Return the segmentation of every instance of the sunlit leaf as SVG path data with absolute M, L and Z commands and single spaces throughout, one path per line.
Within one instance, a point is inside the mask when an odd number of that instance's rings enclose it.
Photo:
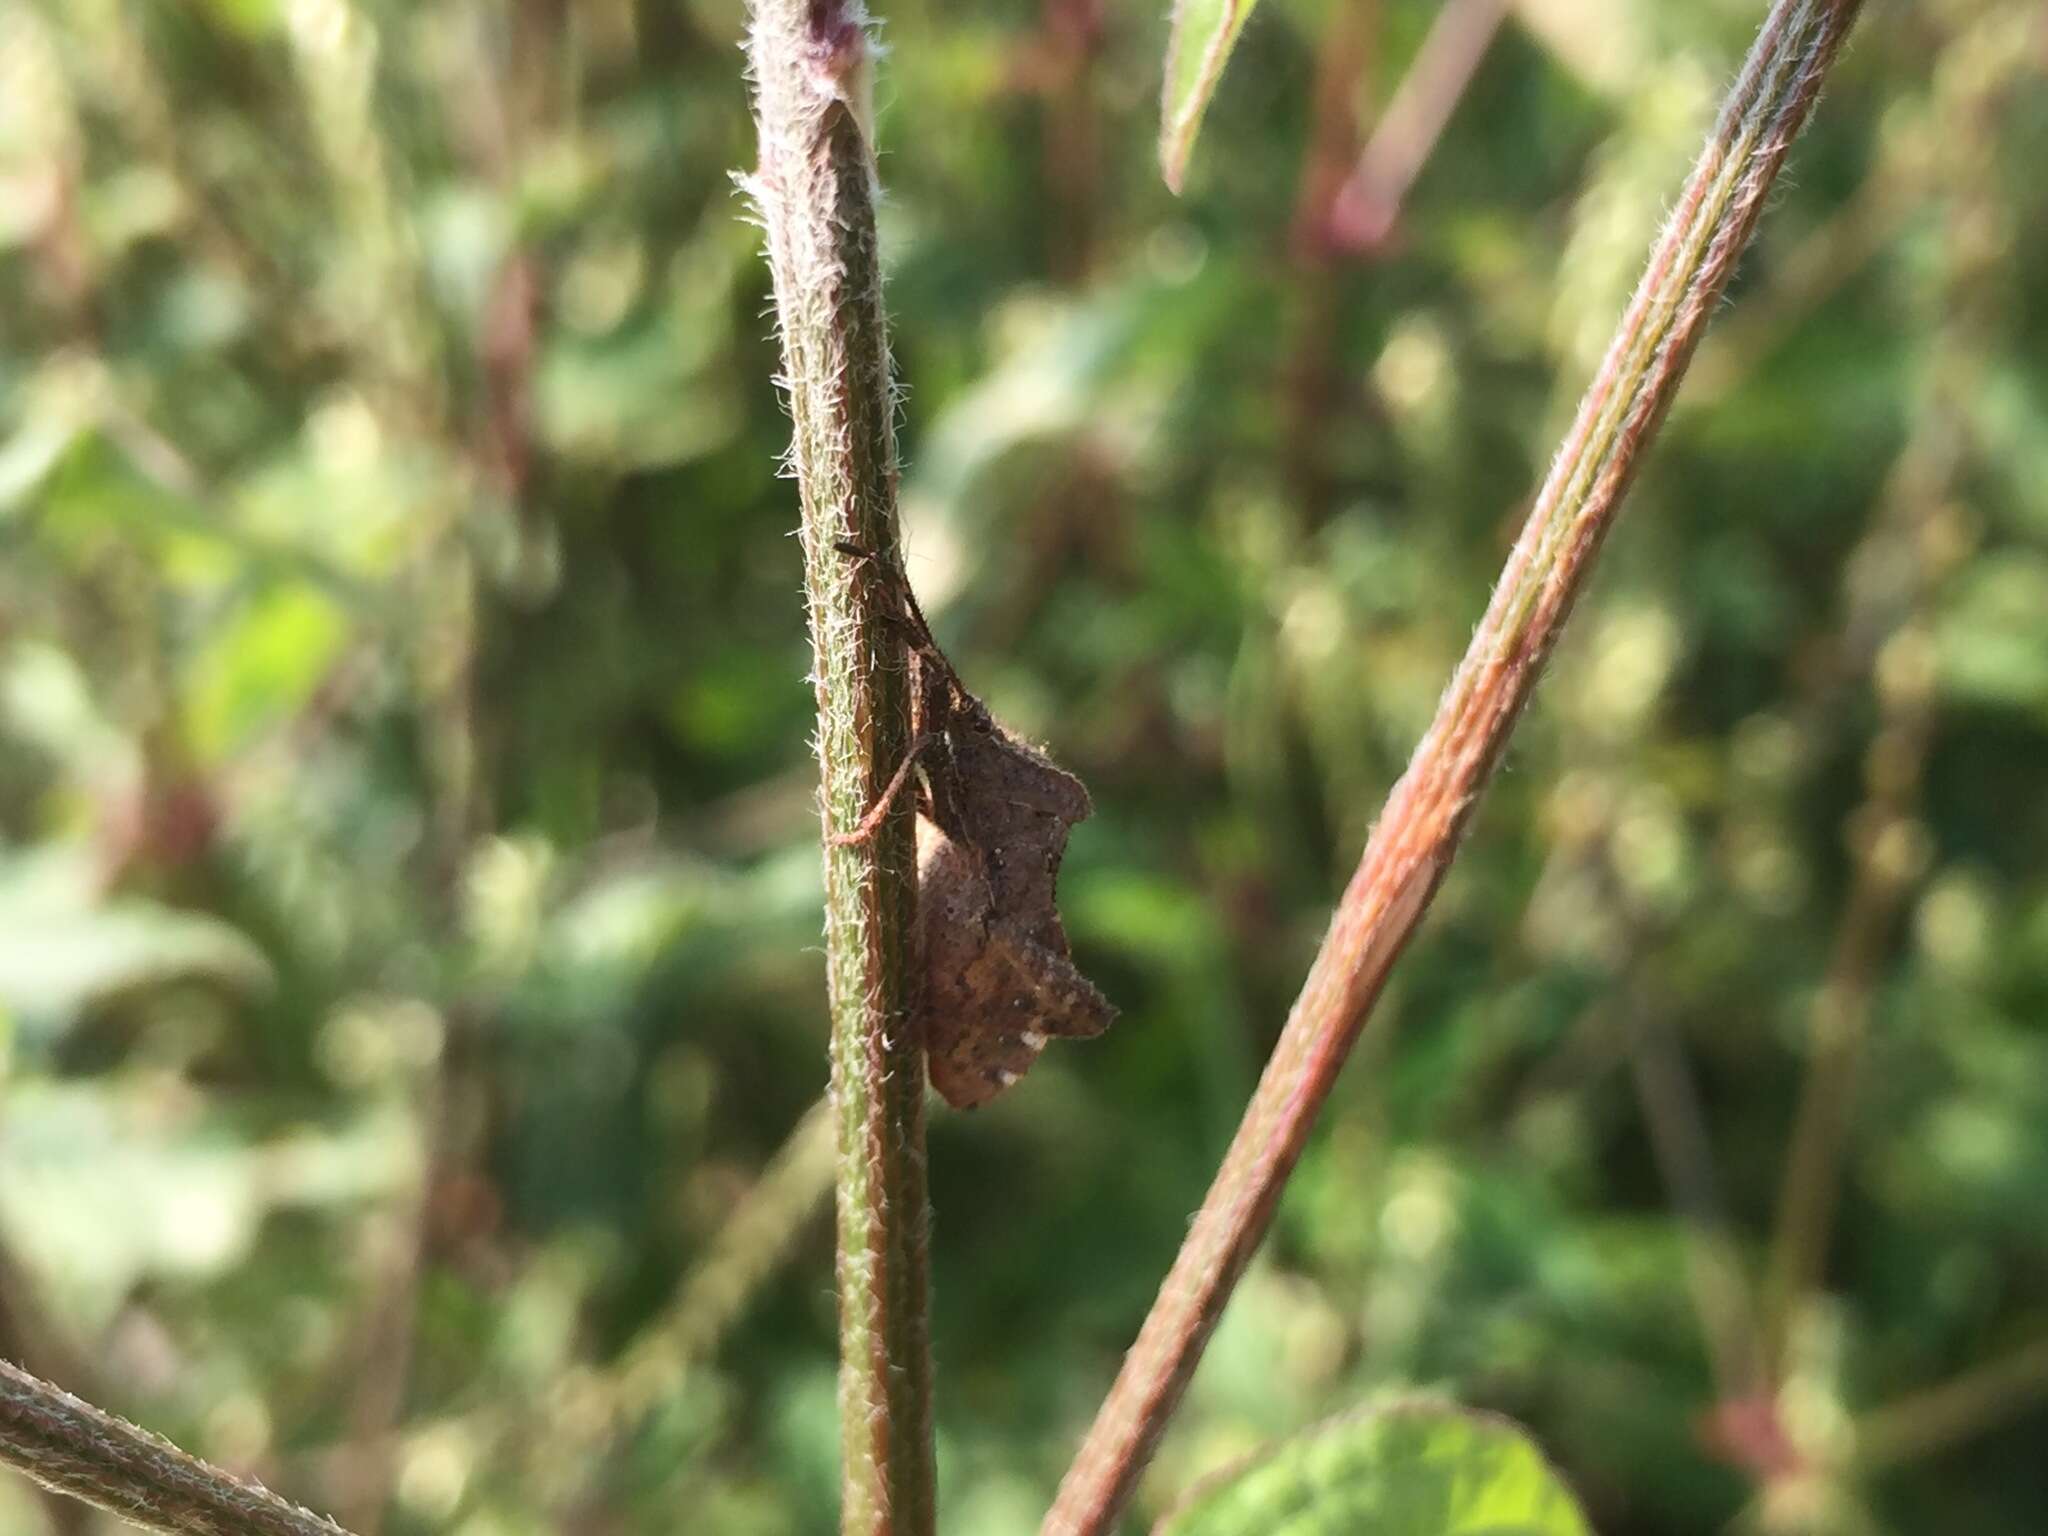
M 1253 1462 L 1205 1484 L 1156 1528 L 1155 1536 L 1484 1536 L 1583 1536 L 1591 1530 L 1571 1494 L 1526 1434 L 1507 1420 L 1443 1404 L 1409 1402 L 1370 1409 L 1308 1430 Z
M 350 635 L 348 616 L 325 594 L 306 584 L 270 587 L 233 611 L 232 617 L 219 624 L 191 666 L 191 731 L 194 742 L 208 755 L 224 755 L 263 730 L 273 728 L 306 703 L 330 669 Z
M 280 0 L 208 0 L 207 9 L 222 23 L 251 38 L 266 36 L 279 30 L 283 7 Z
M 39 491 L 60 464 L 66 451 L 77 441 L 79 428 L 74 424 L 37 417 L 0 444 L 0 517 L 13 512 Z

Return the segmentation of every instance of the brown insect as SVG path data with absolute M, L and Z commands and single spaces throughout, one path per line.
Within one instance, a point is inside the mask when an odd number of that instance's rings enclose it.
M 918 779 L 920 988 L 915 1006 L 934 1086 L 953 1108 L 976 1108 L 1018 1081 L 1051 1037 L 1091 1037 L 1113 1023 L 1116 1011 L 1075 966 L 1055 904 L 1055 885 L 1070 827 L 1092 813 L 1084 784 L 1003 727 L 963 683 L 938 646 L 902 571 L 874 564 L 897 598 L 909 641 L 913 745 L 882 797 L 845 841 L 869 837 L 914 769 Z

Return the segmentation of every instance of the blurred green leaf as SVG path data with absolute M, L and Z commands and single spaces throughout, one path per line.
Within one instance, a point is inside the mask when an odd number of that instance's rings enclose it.
M 34 416 L 0 446 L 0 518 L 13 513 L 40 490 L 60 464 L 66 452 L 77 442 L 83 428 L 77 422 L 54 419 L 45 414 Z
M 348 615 L 326 595 L 305 584 L 281 584 L 260 592 L 217 625 L 208 643 L 191 661 L 189 715 L 192 745 L 208 760 L 223 759 L 260 732 L 280 726 L 304 706 L 331 669 L 351 634 Z
M 2030 551 L 2014 550 L 1987 556 L 1958 582 L 1956 591 L 1941 616 L 1937 632 L 1938 664 L 1944 693 L 1968 701 L 2030 711 L 2048 719 L 2048 630 L 2039 621 L 2048 611 L 2048 558 Z
M 52 851 L 0 865 L 0 1007 L 17 1014 L 33 1033 L 60 1031 L 91 1005 L 173 981 L 206 980 L 237 994 L 257 993 L 271 984 L 272 970 L 264 954 L 248 937 L 218 917 L 175 909 L 132 897 L 101 905 L 93 895 L 92 854 L 81 849 L 67 854 Z
M 207 0 L 207 7 L 225 23 L 251 36 L 263 36 L 277 30 L 281 26 L 283 8 L 281 0 Z
M 322 1206 L 390 1193 L 405 1176 L 411 1155 L 409 1129 L 401 1118 L 377 1113 L 338 1133 L 299 1130 L 271 1140 L 251 1140 L 247 1130 L 166 1079 L 141 1074 L 120 1083 L 48 1084 L 11 1087 L 0 1129 L 0 1227 L 16 1252 L 32 1254 L 74 1321 L 94 1330 L 103 1325 L 138 1281 L 151 1276 L 191 1279 L 218 1275 L 247 1259 L 263 1214 L 281 1206 Z

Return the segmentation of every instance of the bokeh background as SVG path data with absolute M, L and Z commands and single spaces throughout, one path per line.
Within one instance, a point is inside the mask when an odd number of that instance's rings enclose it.
M 765 270 L 730 173 L 751 164 L 737 0 L 0 0 L 0 1351 L 378 1535 L 827 1531 L 836 1473 L 822 994 L 811 696 Z M 1154 1470 L 1133 1529 L 1203 1470 L 1379 1392 L 1437 1390 L 1523 1418 L 1579 1488 L 1602 1532 L 2039 1532 L 2048 1504 L 2048 368 L 2048 23 L 2032 0 L 1874 0 L 1458 865 L 1346 1075 Z M 878 98 L 911 577 L 967 680 L 1093 788 L 1062 884 L 1075 950 L 1124 1015 L 1101 1042 L 1057 1048 L 999 1104 L 931 1126 L 945 1528 L 1030 1532 L 1198 1200 L 1370 824 L 1469 635 L 1529 495 L 1763 7 L 1759 0 L 1266 0 L 1245 34 L 1180 201 L 1155 175 L 1159 8 L 1083 0 L 891 1 Z M 75 1536 L 94 1522 L 6 1480 L 0 1529 Z

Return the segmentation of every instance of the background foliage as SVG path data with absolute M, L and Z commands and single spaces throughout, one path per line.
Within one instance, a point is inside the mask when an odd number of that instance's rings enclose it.
M 0 0 L 0 1351 L 373 1532 L 821 1531 L 835 1479 L 823 1081 L 812 706 L 762 262 L 727 173 L 751 162 L 734 0 Z M 1460 865 L 1343 1083 L 1146 1490 L 1147 1518 L 1231 1456 L 1379 1393 L 1438 1391 L 1524 1419 L 1608 1532 L 2038 1530 L 2048 1376 L 2048 243 L 2048 28 L 2026 0 L 1873 5 Z M 891 4 L 879 101 L 912 579 L 967 679 L 1094 789 L 1062 886 L 1077 955 L 1125 1012 L 1104 1041 L 1058 1049 L 997 1106 L 933 1123 L 942 1496 L 951 1530 L 1029 1532 L 1196 1204 L 1382 794 L 1420 731 L 1758 6 L 1519 0 L 1385 237 L 1334 214 L 1348 168 L 1439 11 L 1419 0 L 1269 0 L 1246 31 L 1179 202 L 1156 184 L 1157 17 L 1082 0 L 949 8 Z M 10 1532 L 93 1528 L 9 1482 L 0 1521 Z

